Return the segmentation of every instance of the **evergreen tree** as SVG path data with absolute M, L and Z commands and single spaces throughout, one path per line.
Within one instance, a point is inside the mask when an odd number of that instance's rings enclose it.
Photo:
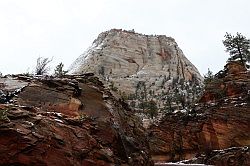
M 104 66 L 101 66 L 98 72 L 99 72 L 100 75 L 104 77 L 105 75 L 105 70 Z
M 145 106 L 147 110 L 147 114 L 152 118 L 156 116 L 157 116 L 158 112 L 158 108 L 156 102 L 152 100 L 149 101 L 144 103 L 144 107 Z
M 56 66 L 55 72 L 54 70 L 54 75 L 58 77 L 61 77 L 67 73 L 68 71 L 63 70 L 64 65 L 62 62 L 60 63 Z
M 208 67 L 208 71 L 204 76 L 204 83 L 206 84 L 210 82 L 214 79 L 214 74 L 213 76 L 212 70 L 211 72 L 209 68 Z
M 231 57 L 229 60 L 237 60 L 235 59 L 240 58 L 241 62 L 244 63 L 247 61 L 250 62 L 250 50 L 249 52 L 250 46 L 250 40 L 248 39 L 240 33 L 237 32 L 236 36 L 231 35 L 230 33 L 226 33 L 225 38 L 225 40 L 223 40 L 223 43 L 226 48 L 226 52 L 230 52 L 229 53 Z
M 171 95 L 167 95 L 166 101 L 165 105 L 166 105 L 168 110 L 172 112 L 173 112 L 172 104 L 173 100 L 173 97 Z

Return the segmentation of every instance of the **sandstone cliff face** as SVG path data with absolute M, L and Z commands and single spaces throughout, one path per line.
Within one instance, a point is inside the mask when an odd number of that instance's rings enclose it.
M 37 78 L 22 76 L 17 76 L 0 78 L 1 94 L 1 102 L 6 104 L 0 104 L 0 165 L 58 165 L 62 166 L 75 165 L 141 165 L 151 165 L 148 144 L 143 128 L 137 118 L 131 114 L 126 104 L 116 99 L 103 85 L 97 78 L 90 74 L 78 76 L 71 76 L 59 79 L 47 77 L 43 78 Z
M 148 100 L 152 99 L 157 101 L 158 104 L 162 106 L 161 100 L 156 99 L 155 95 L 161 94 L 163 90 L 167 91 L 172 86 L 173 80 L 177 80 L 191 81 L 195 80 L 201 83 L 202 78 L 193 64 L 186 58 L 174 39 L 163 35 L 145 35 L 136 33 L 132 31 L 125 31 L 117 29 L 112 29 L 112 30 L 101 33 L 89 49 L 78 58 L 76 60 L 70 67 L 70 73 L 75 74 L 79 74 L 88 72 L 92 72 L 98 75 L 102 80 L 106 80 L 106 83 L 111 85 L 117 89 L 123 94 L 128 96 L 136 93 L 141 84 L 148 95 Z M 150 89 L 154 94 L 149 94 Z
M 152 126 L 149 130 L 150 132 L 150 145 L 154 160 L 157 161 L 163 160 L 168 161 L 174 161 L 191 158 L 198 154 L 204 152 L 208 153 L 215 149 L 223 149 L 233 147 L 246 146 L 250 144 L 250 97 L 249 88 L 250 90 L 250 72 L 246 70 L 239 62 L 231 62 L 225 66 L 225 70 L 218 73 L 216 79 L 215 79 L 207 85 L 203 96 L 200 101 L 193 110 L 184 112 L 182 111 L 170 113 L 157 125 Z M 212 164 L 212 158 L 209 163 Z

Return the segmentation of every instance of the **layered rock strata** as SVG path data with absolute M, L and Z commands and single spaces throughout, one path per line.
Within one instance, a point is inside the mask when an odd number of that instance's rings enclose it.
M 181 80 L 184 81 L 194 81 L 201 83 L 202 78 L 196 68 L 184 55 L 173 38 L 162 35 L 145 35 L 137 33 L 133 31 L 127 31 L 119 29 L 112 29 L 112 30 L 101 33 L 89 48 L 72 64 L 69 71 L 73 74 L 80 74 L 88 72 L 94 73 L 111 86 L 111 89 L 120 91 L 120 94 L 127 99 L 132 95 L 138 96 L 142 93 L 147 94 L 143 98 L 146 100 L 155 100 L 160 107 L 163 107 L 163 102 L 160 100 L 162 93 L 168 92 L 172 87 L 172 85 Z M 135 101 L 139 97 L 134 98 L 130 97 Z M 138 106 L 139 101 L 136 102 Z
M 200 153 L 205 152 L 209 152 L 216 149 L 223 149 L 232 147 L 247 146 L 250 144 L 250 99 L 250 72 L 245 69 L 240 62 L 231 62 L 226 65 L 224 70 L 218 73 L 214 79 L 209 83 L 206 86 L 204 94 L 200 101 L 193 110 L 189 111 L 182 110 L 167 114 L 163 120 L 157 125 L 151 126 L 150 131 L 150 146 L 154 161 L 177 161 L 191 158 Z
M 250 148 L 247 146 L 243 147 L 234 147 L 226 149 L 220 150 L 214 150 L 206 154 L 203 154 L 199 155 L 192 159 L 187 161 L 185 161 L 183 162 L 190 165 L 195 164 L 204 164 L 208 165 L 225 166 L 225 165 L 232 166 L 246 166 L 250 165 Z
M 0 104 L 0 165 L 61 165 L 59 166 L 78 165 L 151 165 L 148 144 L 143 128 L 138 120 L 131 112 L 126 104 L 116 99 L 103 85 L 98 79 L 91 74 L 86 74 L 79 76 L 71 76 L 63 78 L 53 78 L 47 77 L 41 78 L 37 78 L 22 76 L 16 76 L 0 78 L 0 83 L 2 91 L 2 101 L 6 104 Z M 21 89 L 16 93 L 16 89 Z

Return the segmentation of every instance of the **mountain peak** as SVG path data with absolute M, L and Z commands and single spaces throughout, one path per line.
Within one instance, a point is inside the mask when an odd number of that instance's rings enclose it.
M 143 97 L 146 101 L 155 100 L 161 108 L 164 105 L 163 100 L 153 97 L 159 95 L 161 99 L 163 94 L 165 94 L 180 82 L 195 82 L 202 83 L 203 79 L 196 67 L 187 59 L 173 38 L 162 35 L 146 35 L 137 33 L 133 30 L 111 29 L 112 30 L 102 32 L 87 50 L 81 55 L 76 60 L 70 67 L 70 73 L 73 74 L 94 73 L 113 89 L 118 89 L 122 95 L 127 97 L 131 95 L 136 95 L 138 98 L 139 89 L 144 89 L 147 95 Z
M 167 37 L 166 35 L 158 35 L 154 34 L 148 35 L 149 34 L 144 34 L 137 32 L 133 29 L 132 30 L 118 29 L 112 28 L 114 29 L 111 29 L 107 31 L 102 32 L 100 35 L 103 34 L 112 33 L 116 33 L 127 34 L 140 36 L 153 37 L 158 37 L 165 38 L 171 40 L 175 41 L 173 40 L 175 39 L 171 37 Z
M 90 47 L 72 64 L 70 68 L 70 72 L 76 74 L 87 72 L 92 72 L 100 76 L 100 68 L 104 68 L 104 73 L 107 77 L 109 75 L 113 77 L 116 76 L 128 76 L 140 73 L 148 68 L 148 72 L 152 71 L 153 73 L 163 75 L 168 75 L 171 77 L 175 77 L 179 76 L 189 81 L 194 73 L 198 78 L 203 80 L 198 71 L 195 67 L 184 55 L 182 51 L 172 37 L 168 37 L 164 35 L 146 35 L 139 33 L 137 33 L 133 30 L 111 29 L 111 30 L 103 32 L 94 41 Z M 170 73 L 168 65 L 173 67 L 170 67 L 174 74 Z M 124 68 L 127 70 L 120 70 Z M 158 70 L 159 72 L 154 72 Z

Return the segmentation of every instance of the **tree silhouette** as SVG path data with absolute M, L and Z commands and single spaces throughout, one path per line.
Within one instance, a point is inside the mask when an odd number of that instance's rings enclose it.
M 55 70 L 54 73 L 55 76 L 60 77 L 64 76 L 68 71 L 63 70 L 64 65 L 62 62 L 57 65 Z
M 223 43 L 226 48 L 226 52 L 230 52 L 229 53 L 231 57 L 229 60 L 237 60 L 239 58 L 242 63 L 245 63 L 246 61 L 250 62 L 250 50 L 249 52 L 250 46 L 250 40 L 248 39 L 240 33 L 237 32 L 236 36 L 229 34 L 231 33 L 226 33 L 225 38 L 225 40 L 223 40 Z
M 37 62 L 35 70 L 35 74 L 38 75 L 42 75 L 47 74 L 50 69 L 48 65 L 52 60 L 52 59 L 40 57 L 37 59 Z
M 204 75 L 204 81 L 205 85 L 206 85 L 214 80 L 214 76 L 211 70 L 208 68 L 208 72 Z

